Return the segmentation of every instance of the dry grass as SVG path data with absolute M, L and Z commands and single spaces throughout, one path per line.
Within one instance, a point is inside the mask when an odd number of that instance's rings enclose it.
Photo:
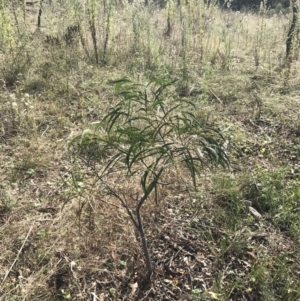
M 298 281 L 300 271 L 299 244 L 300 218 L 299 214 L 300 198 L 299 178 L 300 137 L 299 59 L 288 65 L 284 62 L 285 40 L 289 22 L 288 16 L 276 15 L 271 17 L 250 13 L 226 12 L 214 7 L 208 8 L 201 2 L 174 8 L 170 38 L 165 36 L 167 11 L 153 6 L 146 8 L 138 4 L 123 4 L 122 10 L 114 7 L 111 19 L 106 65 L 94 66 L 93 49 L 85 7 L 79 13 L 72 0 L 60 5 L 53 0 L 53 7 L 45 5 L 40 32 L 35 29 L 38 6 L 28 8 L 25 25 L 21 8 L 13 15 L 10 6 L 5 11 L 6 21 L 0 21 L 0 266 L 0 300 L 173 300 L 300 300 Z M 223 129 L 232 168 L 226 171 L 204 170 L 199 179 L 198 192 L 193 191 L 182 171 L 173 171 L 163 180 L 170 185 L 161 186 L 159 206 L 152 199 L 143 211 L 150 251 L 155 266 L 152 287 L 144 287 L 142 281 L 145 268 L 138 238 L 127 216 L 116 200 L 106 197 L 105 192 L 81 164 L 73 162 L 68 150 L 68 142 L 93 122 L 99 120 L 116 101 L 109 81 L 127 76 L 142 84 L 152 77 L 168 76 L 179 79 L 174 90 L 182 97 L 187 97 L 197 104 L 199 119 L 210 113 L 209 121 Z M 67 27 L 80 22 L 85 44 L 53 46 L 45 43 L 46 35 L 63 37 Z M 97 35 L 100 58 L 106 34 L 106 11 L 100 3 L 97 7 Z M 138 190 L 136 182 L 116 176 L 121 190 L 127 198 Z M 261 218 L 254 217 L 249 210 L 249 205 L 259 211 Z

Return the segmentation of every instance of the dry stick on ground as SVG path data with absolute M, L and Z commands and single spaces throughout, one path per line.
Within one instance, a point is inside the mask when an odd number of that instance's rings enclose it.
M 33 223 L 28 232 L 21 247 L 18 252 L 18 253 L 14 261 L 6 273 L 2 281 L 2 286 L 3 286 L 7 278 L 13 267 L 17 261 L 25 245 L 32 230 L 34 225 L 34 223 Z

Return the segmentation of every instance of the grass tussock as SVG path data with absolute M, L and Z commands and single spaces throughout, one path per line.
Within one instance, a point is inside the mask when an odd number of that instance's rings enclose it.
M 201 1 L 183 2 L 179 5 L 171 0 L 162 8 L 151 3 L 146 7 L 137 1 L 130 3 L 110 1 L 78 1 L 42 1 L 41 27 L 37 27 L 40 2 L 27 6 L 0 1 L 0 276 L 0 301 L 23 300 L 241 300 L 284 300 L 295 301 L 300 299 L 299 278 L 300 269 L 299 244 L 300 222 L 300 150 L 299 45 L 294 43 L 288 62 L 285 58 L 285 46 L 291 15 L 273 15 L 262 5 L 258 13 L 224 10 Z M 214 126 L 223 136 L 222 148 L 230 160 L 230 168 L 204 167 L 196 177 L 197 189 L 193 187 L 189 172 L 178 166 L 171 166 L 159 181 L 157 192 L 150 195 L 142 210 L 143 224 L 154 272 L 150 284 L 145 282 L 147 272 L 139 234 L 116 196 L 109 195 L 93 171 L 81 161 L 75 161 L 69 143 L 103 119 L 120 102 L 110 82 L 122 78 L 128 78 L 140 88 L 157 78 L 166 78 L 175 83 L 164 95 L 164 99 L 182 99 L 193 104 L 193 113 L 203 126 Z M 121 172 L 123 166 L 107 179 L 134 208 L 140 190 L 140 168 L 137 164 L 135 178 Z M 108 163 L 103 158 L 97 161 L 99 169 Z M 110 150 L 107 161 L 115 150 Z

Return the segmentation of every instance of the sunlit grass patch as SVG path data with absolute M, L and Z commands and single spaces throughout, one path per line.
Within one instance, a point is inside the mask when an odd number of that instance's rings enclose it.
M 67 0 L 63 1 L 43 1 L 41 27 L 37 28 L 39 5 L 35 4 L 24 10 L 24 2 L 15 11 L 8 0 L 0 14 L 0 294 L 3 300 L 64 300 L 68 299 L 135 300 L 189 299 L 194 300 L 298 300 L 300 211 L 299 172 L 299 62 L 297 58 L 289 65 L 285 60 L 285 45 L 289 22 L 289 15 L 273 15 L 262 6 L 260 13 L 223 10 L 202 1 L 181 2 L 180 6 L 170 0 L 164 9 L 151 4 L 146 8 L 142 3 L 125 3 Z M 134 231 L 126 213 L 115 197 L 107 195 L 91 168 L 71 159 L 68 144 L 85 129 L 98 125 L 99 137 L 80 153 L 98 161 L 98 167 L 107 166 L 115 153 L 124 147 L 124 141 L 117 143 L 116 134 L 128 134 L 128 141 L 136 141 L 150 131 L 145 120 L 168 120 L 161 112 L 178 103 L 191 103 L 193 114 L 203 127 L 212 126 L 224 139 L 220 145 L 230 160 L 230 169 L 221 171 L 212 166 L 204 168 L 195 176 L 196 190 L 190 178 L 191 173 L 179 166 L 170 168 L 161 178 L 156 193 L 150 195 L 148 205 L 142 212 L 144 226 L 154 270 L 151 287 L 144 287 L 145 263 L 138 233 Z M 142 114 L 141 105 L 135 107 L 135 117 L 127 131 L 115 131 L 123 126 L 103 117 L 119 108 L 120 98 L 116 96 L 110 81 L 125 77 L 137 84 L 130 90 L 143 98 L 150 90 L 138 90 L 156 78 L 167 78 L 174 83 L 164 95 L 166 102 L 162 108 Z M 135 208 L 136 201 L 146 186 L 138 169 L 151 161 L 146 160 L 132 169 L 136 177 L 131 179 L 122 173 L 123 164 L 114 165 L 116 173 L 107 177 L 127 202 Z M 105 130 L 110 129 L 111 147 L 108 152 L 100 142 L 106 137 Z M 200 148 L 194 127 L 187 132 L 193 135 L 190 147 Z M 146 151 L 154 145 L 148 136 L 141 151 Z M 184 124 L 183 109 L 173 110 Z M 173 132 L 172 139 L 180 144 L 183 138 Z M 127 163 L 137 154 L 131 148 Z M 124 113 L 133 107 L 125 106 Z M 172 127 L 169 122 L 166 131 Z

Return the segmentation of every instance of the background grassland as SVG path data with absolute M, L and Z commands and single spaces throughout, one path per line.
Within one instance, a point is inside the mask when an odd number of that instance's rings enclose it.
M 208 6 L 202 1 L 190 1 L 177 6 L 171 0 L 163 10 L 151 4 L 147 7 L 137 2 L 131 4 L 96 0 L 82 1 L 66 0 L 43 4 L 40 29 L 36 27 L 39 3 L 25 7 L 18 2 L 1 0 L 0 5 L 0 252 L 0 300 L 256 300 L 300 300 L 300 261 L 299 252 L 300 210 L 300 106 L 299 47 L 295 43 L 292 61 L 285 61 L 285 43 L 290 21 L 290 15 L 272 15 L 262 6 L 259 13 L 223 11 L 216 6 Z M 143 285 L 144 264 L 139 240 L 124 210 L 107 204 L 114 203 L 80 164 L 71 160 L 67 144 L 92 123 L 100 120 L 117 101 L 109 81 L 125 77 L 143 85 L 154 78 L 178 79 L 168 92 L 193 101 L 197 105 L 196 117 L 223 130 L 226 149 L 231 161 L 231 169 L 218 171 L 205 169 L 198 179 L 198 192 L 192 191 L 185 172 L 172 170 L 164 182 L 172 184 L 179 175 L 180 183 L 164 186 L 159 190 L 160 202 L 150 201 L 145 208 L 144 219 L 151 255 L 155 268 L 151 288 Z M 133 195 L 136 184 L 129 179 L 121 179 L 123 195 Z M 79 31 L 69 29 L 79 24 Z

